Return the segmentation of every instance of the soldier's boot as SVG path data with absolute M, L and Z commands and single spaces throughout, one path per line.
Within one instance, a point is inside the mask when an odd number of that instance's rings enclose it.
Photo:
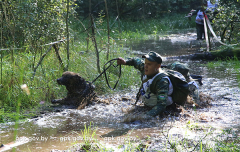
M 196 82 L 194 81 L 192 81 L 188 83 L 189 85 L 189 89 L 190 93 L 189 94 L 194 100 L 198 105 L 199 101 L 199 88 Z

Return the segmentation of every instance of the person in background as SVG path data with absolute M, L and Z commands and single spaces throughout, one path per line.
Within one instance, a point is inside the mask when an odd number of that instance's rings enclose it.
M 191 12 L 187 15 L 190 17 L 194 16 L 192 15 L 197 15 L 196 18 L 195 22 L 196 22 L 197 38 L 197 40 L 201 40 L 205 39 L 204 30 L 204 16 L 203 12 L 206 10 L 208 5 L 206 4 L 208 4 L 206 0 L 203 0 L 202 3 L 202 5 L 195 10 L 191 10 Z

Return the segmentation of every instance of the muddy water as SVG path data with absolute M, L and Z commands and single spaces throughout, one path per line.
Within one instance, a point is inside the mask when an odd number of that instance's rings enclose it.
M 37 118 L 18 123 L 17 134 L 17 138 L 20 144 L 16 147 L 16 151 L 40 151 L 45 152 L 54 149 L 59 149 L 64 150 L 69 148 L 75 143 L 83 142 L 83 135 L 81 134 L 85 126 L 89 126 L 90 122 L 93 129 L 97 126 L 95 139 L 115 149 L 118 145 L 123 144 L 127 140 L 138 141 L 142 139 L 151 139 L 150 149 L 160 150 L 165 149 L 169 149 L 169 145 L 166 144 L 167 139 L 162 132 L 166 133 L 168 129 L 168 135 L 176 140 L 182 138 L 193 140 L 198 140 L 211 130 L 211 135 L 205 139 L 211 139 L 215 137 L 220 133 L 221 129 L 232 128 L 237 131 L 240 127 L 239 123 L 240 119 L 239 115 L 240 107 L 239 103 L 240 93 L 236 77 L 239 73 L 234 72 L 230 69 L 227 69 L 222 66 L 214 68 L 207 68 L 206 63 L 198 61 L 180 61 L 189 65 L 192 74 L 196 74 L 203 75 L 203 86 L 199 86 L 200 91 L 211 96 L 216 101 L 213 101 L 211 107 L 201 108 L 186 108 L 180 115 L 172 116 L 150 118 L 146 120 L 141 119 L 131 122 L 122 122 L 127 115 L 125 112 L 134 107 L 133 104 L 138 88 L 133 87 L 123 92 L 118 92 L 114 95 L 109 95 L 103 96 L 100 98 L 109 100 L 110 104 L 99 103 L 91 105 L 82 110 L 66 109 L 60 112 L 56 112 L 45 114 Z M 158 52 L 164 56 L 187 54 L 199 51 L 202 46 L 202 42 L 195 41 L 196 33 L 186 32 L 181 33 L 174 33 L 168 36 L 155 38 L 151 40 L 140 41 L 124 44 L 127 48 L 131 46 L 134 51 L 139 51 L 143 52 L 154 51 Z M 6 124 L 0 124 L 0 143 L 4 144 L 12 142 L 14 138 L 14 123 L 8 123 Z M 189 125 L 198 129 L 194 131 L 189 129 Z M 5 146 L 11 149 L 5 151 L 12 151 L 11 146 Z M 173 61 L 163 61 L 167 64 Z M 209 130 L 210 126 L 215 129 Z M 124 148 L 117 150 L 124 150 Z M 94 139 L 90 137 L 88 139 Z
M 172 32 L 174 31 L 169 32 L 165 35 L 150 36 L 148 40 L 139 40 L 137 39 L 121 41 L 119 43 L 128 48 L 130 48 L 133 50 L 130 52 L 139 53 L 151 51 L 155 51 L 159 53 L 163 56 L 177 56 L 185 54 L 191 54 L 196 52 L 197 51 L 202 51 L 202 47 L 206 47 L 206 43 L 203 41 L 196 40 L 196 36 L 195 29 L 188 29 L 186 30 L 176 31 Z M 219 46 L 219 44 L 215 42 L 212 38 L 210 38 L 211 44 L 210 48 L 214 49 L 217 46 Z

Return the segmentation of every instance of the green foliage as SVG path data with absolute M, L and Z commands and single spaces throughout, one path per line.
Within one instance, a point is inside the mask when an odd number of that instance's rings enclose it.
M 8 1 L 4 1 L 0 3 L 0 7 L 2 14 L 0 22 L 0 25 L 2 25 L 3 30 L 3 42 L 1 47 L 20 47 L 26 45 L 31 45 L 33 48 L 40 44 L 43 44 L 49 41 L 53 41 L 65 36 L 65 27 L 66 5 L 64 1 L 53 0 L 51 1 L 46 0 L 42 1 L 34 0 L 22 0 L 20 1 L 10 0 Z M 73 10 L 70 11 L 73 13 Z
M 173 0 L 169 1 L 163 0 L 140 0 L 142 1 L 136 0 L 116 0 L 112 1 L 108 0 L 107 3 L 108 7 L 108 11 L 111 17 L 115 17 L 119 15 L 119 19 L 124 19 L 128 18 L 132 20 L 133 21 L 135 21 L 148 18 L 156 18 L 163 17 L 167 14 L 174 12 L 174 13 L 178 13 L 187 12 L 193 8 L 197 5 L 198 5 L 198 0 Z M 91 4 L 88 2 L 82 0 L 78 0 L 74 2 L 76 3 L 76 5 L 75 9 L 78 14 L 78 16 L 85 18 L 87 17 L 89 13 L 93 14 L 96 16 L 103 11 L 106 15 L 105 11 L 105 7 L 104 2 L 105 1 L 91 0 Z M 91 10 L 90 8 L 91 5 Z
M 206 65 L 210 68 L 214 68 L 218 67 L 219 69 L 219 67 L 223 69 L 227 69 L 228 72 L 232 74 L 235 74 L 237 79 L 238 85 L 239 87 L 240 85 L 240 73 L 239 75 L 240 68 L 240 64 L 239 59 L 235 56 L 232 58 L 225 58 L 225 60 L 219 60 L 214 62 L 210 62 Z
M 222 61 L 218 61 L 216 62 L 209 62 L 207 65 L 208 68 L 214 68 L 222 65 Z
M 87 128 L 86 123 L 84 127 L 85 127 L 83 131 L 81 130 L 84 143 L 84 146 L 83 144 L 82 149 L 87 151 L 92 150 L 94 150 L 92 149 L 96 147 L 93 147 L 93 143 L 96 143 L 97 141 L 95 135 L 96 137 L 96 134 L 97 128 L 93 129 L 93 132 L 91 126 L 91 121 L 90 124 Z
M 240 18 L 240 3 L 239 3 L 235 0 L 221 0 L 220 3 L 219 7 L 217 9 L 217 13 L 214 17 L 213 22 L 214 31 L 217 32 L 215 33 L 221 37 L 221 41 L 223 41 L 223 42 L 227 40 L 228 43 L 239 43 L 240 33 L 239 34 L 240 24 L 239 22 Z
M 186 19 L 184 14 L 170 14 L 160 19 L 149 19 L 134 21 L 134 22 L 130 20 L 122 20 L 120 30 L 117 24 L 112 24 L 111 31 L 111 38 L 116 39 L 145 39 L 149 38 L 149 35 L 155 36 L 160 34 L 164 34 L 168 31 L 179 29 L 183 29 L 195 27 L 195 22 L 191 21 L 190 22 L 187 18 Z M 103 29 L 106 27 L 106 23 L 104 20 L 103 23 L 97 28 L 99 29 Z M 99 30 L 100 34 L 104 36 L 104 30 Z M 113 22 L 113 19 L 110 21 Z

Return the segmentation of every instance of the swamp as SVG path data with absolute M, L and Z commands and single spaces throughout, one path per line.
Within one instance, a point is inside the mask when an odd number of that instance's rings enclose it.
M 0 116 L 0 151 L 36 151 L 40 152 L 111 151 L 217 151 L 240 151 L 240 115 L 240 64 L 239 60 L 240 42 L 240 2 L 226 0 L 208 1 L 213 4 L 218 4 L 217 15 L 211 17 L 211 26 L 208 25 L 208 40 L 196 40 L 195 16 L 188 20 L 187 14 L 200 3 L 196 0 L 168 1 L 161 0 L 139 1 L 111 1 L 105 0 L 101 2 L 94 0 L 86 2 L 81 0 L 73 1 L 69 0 L 61 1 L 41 1 L 31 0 L 15 1 L 0 1 L 1 23 L 1 53 Z M 167 65 L 176 61 L 183 63 L 189 67 L 190 74 L 202 76 L 202 85 L 198 85 L 200 101 L 189 99 L 185 105 L 178 108 L 182 110 L 176 113 L 168 112 L 149 118 L 144 117 L 141 113 L 144 109 L 134 112 L 135 108 L 144 105 L 141 100 L 135 105 L 137 93 L 141 84 L 141 74 L 132 66 L 113 66 L 106 71 L 106 75 L 100 75 L 104 70 L 105 63 L 112 59 L 118 58 L 141 57 L 150 51 L 158 52 L 163 58 L 163 65 Z M 75 72 L 89 82 L 94 81 L 95 89 L 98 99 L 80 110 L 68 105 L 51 104 L 51 100 L 66 97 L 67 91 L 65 87 L 57 84 L 57 79 L 66 71 Z M 206 57 L 199 59 L 192 59 L 195 54 L 206 54 L 210 56 L 217 55 L 210 60 Z M 215 33 L 211 33 L 211 27 Z M 112 89 L 116 83 L 116 89 Z

